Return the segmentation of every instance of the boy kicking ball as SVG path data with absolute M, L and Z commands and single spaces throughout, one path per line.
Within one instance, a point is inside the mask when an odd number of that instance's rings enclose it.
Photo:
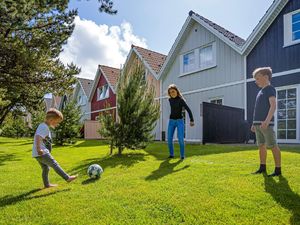
M 55 159 L 51 155 L 52 146 L 51 135 L 49 128 L 50 127 L 54 128 L 63 120 L 63 116 L 61 112 L 55 109 L 51 108 L 46 114 L 45 122 L 41 123 L 38 127 L 35 133 L 34 138 L 34 142 L 32 150 L 32 157 L 36 159 L 40 165 L 42 169 L 42 176 L 45 189 L 46 188 L 58 186 L 55 184 L 50 184 L 48 177 L 49 167 L 54 168 L 55 172 L 68 182 L 75 180 L 78 176 L 69 176 L 60 166 Z
M 259 68 L 254 71 L 253 74 L 256 84 L 261 89 L 258 93 L 256 99 L 254 111 L 253 124 L 251 128 L 251 132 L 255 132 L 256 136 L 257 144 L 259 148 L 260 163 L 260 167 L 254 174 L 266 173 L 266 169 L 267 147 L 272 148 L 272 151 L 275 163 L 275 170 L 270 176 L 277 176 L 281 175 L 281 155 L 280 150 L 277 144 L 276 137 L 274 130 L 274 113 L 276 109 L 276 90 L 270 83 L 272 76 L 272 69 L 269 67 L 265 67 L 263 68 Z

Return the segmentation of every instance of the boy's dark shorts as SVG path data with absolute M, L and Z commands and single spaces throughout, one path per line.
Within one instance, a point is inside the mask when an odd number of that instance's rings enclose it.
M 260 128 L 260 125 L 255 125 L 255 132 L 257 144 L 258 146 L 263 145 L 265 144 L 268 148 L 272 148 L 276 146 L 277 146 L 276 134 L 275 133 L 274 128 L 273 126 L 269 126 L 265 129 Z

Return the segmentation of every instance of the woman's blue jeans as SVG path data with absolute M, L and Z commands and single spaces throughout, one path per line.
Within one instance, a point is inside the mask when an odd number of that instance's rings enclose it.
M 173 138 L 175 130 L 177 127 L 177 132 L 178 140 L 180 147 L 180 153 L 181 157 L 185 157 L 184 142 L 184 121 L 183 119 L 179 119 L 175 120 L 174 119 L 170 119 L 169 121 L 168 130 L 168 144 L 170 155 L 170 156 L 174 156 Z

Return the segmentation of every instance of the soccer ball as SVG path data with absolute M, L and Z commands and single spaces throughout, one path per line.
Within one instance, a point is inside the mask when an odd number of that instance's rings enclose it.
M 90 165 L 87 171 L 87 173 L 91 179 L 92 178 L 95 179 L 100 178 L 102 173 L 103 173 L 103 170 L 101 166 L 97 164 L 92 164 L 94 165 Z

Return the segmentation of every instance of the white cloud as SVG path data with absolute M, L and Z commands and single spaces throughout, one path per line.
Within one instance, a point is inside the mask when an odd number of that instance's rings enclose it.
M 63 63 L 67 63 L 74 62 L 77 66 L 81 67 L 80 77 L 84 77 L 94 79 L 98 64 L 101 64 L 118 68 L 125 62 L 128 53 L 132 44 L 147 48 L 146 40 L 133 34 L 133 30 L 131 24 L 127 22 L 123 22 L 120 26 L 112 26 L 110 27 L 104 24 L 97 25 L 95 22 L 88 20 L 81 19 L 80 17 L 75 17 L 75 28 L 73 33 L 64 47 L 64 51 L 59 55 Z

